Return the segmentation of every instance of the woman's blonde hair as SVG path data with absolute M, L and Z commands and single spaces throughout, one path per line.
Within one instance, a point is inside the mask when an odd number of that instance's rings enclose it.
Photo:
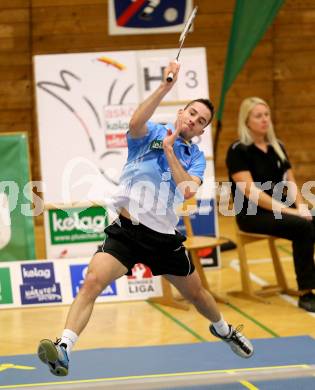
M 261 104 L 266 106 L 270 110 L 269 106 L 263 99 L 256 97 L 251 97 L 244 99 L 240 106 L 238 124 L 238 131 L 240 142 L 246 145 L 250 145 L 254 142 L 249 127 L 247 126 L 247 122 L 251 111 L 257 104 Z M 270 120 L 270 125 L 267 131 L 266 137 L 266 141 L 273 147 L 275 151 L 282 161 L 287 159 L 275 135 L 275 134 L 272 122 Z

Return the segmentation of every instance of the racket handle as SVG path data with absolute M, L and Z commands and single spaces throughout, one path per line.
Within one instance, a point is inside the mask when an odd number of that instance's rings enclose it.
M 173 72 L 169 72 L 166 79 L 169 83 L 173 81 L 174 76 Z

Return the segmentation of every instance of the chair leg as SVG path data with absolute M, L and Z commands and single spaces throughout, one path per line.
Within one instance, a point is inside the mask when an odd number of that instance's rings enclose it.
M 298 290 L 290 289 L 288 285 L 283 269 L 279 255 L 277 249 L 275 245 L 275 238 L 271 236 L 268 240 L 270 250 L 272 258 L 275 274 L 277 282 L 281 290 L 281 292 L 290 295 L 298 296 L 299 294 Z
M 241 291 L 232 291 L 228 293 L 234 296 L 252 300 L 263 303 L 267 303 L 269 302 L 262 298 L 254 291 L 250 278 L 250 273 L 245 248 L 245 243 L 243 243 L 241 237 L 237 234 L 237 248 L 239 259 L 240 272 L 242 289 Z
M 239 257 L 240 270 L 242 287 L 244 293 L 250 295 L 254 295 L 254 292 L 250 278 L 250 274 L 246 252 L 243 244 L 239 241 L 240 239 L 238 238 L 237 248 Z
M 268 240 L 268 242 L 270 250 L 274 268 L 276 279 L 278 284 L 282 290 L 287 290 L 288 288 L 287 282 L 284 274 L 282 265 L 277 250 L 275 246 L 275 242 L 274 238 L 270 237 Z

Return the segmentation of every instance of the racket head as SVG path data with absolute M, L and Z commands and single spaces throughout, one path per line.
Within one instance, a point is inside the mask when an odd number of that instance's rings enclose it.
M 185 39 L 188 33 L 195 18 L 198 8 L 199 7 L 195 6 L 185 24 L 182 32 L 179 39 L 180 46 L 176 59 L 177 62 Z M 167 76 L 166 80 L 168 81 L 166 82 L 172 82 L 174 77 L 173 73 L 171 71 Z
M 198 7 L 199 6 L 195 6 L 186 22 L 183 30 L 180 36 L 179 41 L 179 42 L 183 42 L 190 29 L 193 22 L 197 13 Z

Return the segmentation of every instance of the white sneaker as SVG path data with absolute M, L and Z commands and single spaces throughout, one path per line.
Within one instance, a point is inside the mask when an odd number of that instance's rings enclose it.
M 59 345 L 60 338 L 55 343 L 48 339 L 44 339 L 40 341 L 37 354 L 39 358 L 42 362 L 48 366 L 51 373 L 57 376 L 65 376 L 68 374 L 69 366 L 69 359 L 66 350 L 66 346 L 63 344 Z
M 238 326 L 235 330 L 232 326 L 233 325 L 229 325 L 230 333 L 226 336 L 222 336 L 217 333 L 213 325 L 209 327 L 210 332 L 216 337 L 226 342 L 230 347 L 234 353 L 243 358 L 249 358 L 254 354 L 254 349 L 252 344 L 245 336 L 240 333 L 243 327 L 243 325 Z

